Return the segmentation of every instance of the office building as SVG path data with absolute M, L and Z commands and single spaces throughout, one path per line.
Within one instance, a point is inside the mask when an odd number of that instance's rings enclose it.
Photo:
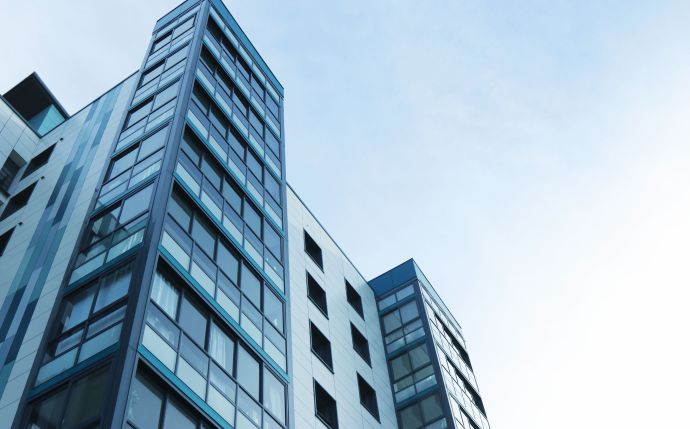
M 221 0 L 188 0 L 161 18 L 155 25 L 141 68 L 78 112 L 69 115 L 35 73 L 0 97 L 0 312 L 0 425 L 15 428 L 322 428 L 489 428 L 460 328 L 413 260 L 367 282 L 286 182 L 283 88 Z

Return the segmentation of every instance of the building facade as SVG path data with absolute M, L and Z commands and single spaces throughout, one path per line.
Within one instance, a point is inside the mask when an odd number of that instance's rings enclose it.
M 459 326 L 413 260 L 367 282 L 286 182 L 283 88 L 221 0 L 187 0 L 157 21 L 140 69 L 74 115 L 68 114 L 35 73 L 0 97 L 0 324 L 0 426 L 19 428 L 307 428 L 489 428 Z

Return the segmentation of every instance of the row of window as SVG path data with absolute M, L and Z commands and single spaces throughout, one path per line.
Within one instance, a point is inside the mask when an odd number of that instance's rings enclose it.
M 337 404 L 334 398 L 314 379 L 313 381 L 314 389 L 314 396 L 315 414 L 320 421 L 328 427 L 332 429 L 338 429 L 339 425 L 338 423 Z M 357 381 L 360 404 L 378 421 L 380 421 L 376 393 L 369 383 L 357 372 Z
M 263 173 L 260 160 L 271 161 L 275 174 L 279 177 L 281 164 L 279 152 L 280 141 L 270 133 L 266 133 L 266 137 L 263 136 L 263 125 L 250 110 L 249 119 L 246 118 L 247 107 L 240 93 L 234 93 L 231 97 L 218 83 L 218 88 L 209 88 L 214 80 L 202 74 L 205 78 L 199 80 L 203 83 L 195 83 L 192 94 L 192 99 L 201 114 L 208 119 L 212 127 L 211 131 L 214 141 L 220 145 L 223 154 L 227 154 L 243 173 L 251 172 L 259 183 L 272 179 L 264 176 L 270 174 L 270 169 Z M 248 130 L 250 135 L 249 141 L 254 147 L 253 151 L 245 142 Z M 264 149 L 264 141 L 270 150 L 268 153 Z M 258 158 L 254 156 L 254 152 L 260 153 Z M 267 153 L 269 159 L 264 158 Z
M 236 72 L 246 86 L 251 88 L 252 97 L 259 101 L 261 106 L 273 115 L 274 119 L 279 120 L 280 118 L 279 105 L 280 101 L 278 95 L 263 75 L 263 73 L 256 68 L 243 47 L 238 43 L 236 38 L 228 27 L 222 24 L 222 21 L 215 10 L 211 8 L 211 19 L 208 25 L 208 33 L 216 46 L 222 48 L 222 52 L 221 57 L 230 69 Z
M 336 401 L 315 380 L 314 382 L 316 416 L 327 426 L 334 429 L 338 428 Z M 318 328 L 314 323 L 310 321 L 310 332 L 311 352 L 333 373 L 333 364 L 330 340 Z M 328 309 L 326 291 L 318 283 L 316 279 L 307 272 L 306 277 L 307 296 L 316 307 L 328 318 Z M 378 422 L 379 414 L 375 390 L 357 373 L 359 395 L 361 404 Z M 353 350 L 371 367 L 371 361 L 368 339 L 350 322 Z M 305 251 L 323 271 L 323 257 L 321 249 L 317 242 L 304 230 L 305 246 Z M 346 295 L 349 304 L 363 319 L 364 317 L 361 297 L 349 282 L 345 280 Z
M 261 202 L 266 197 L 272 199 L 279 209 L 281 205 L 281 195 L 276 185 L 278 181 L 275 177 L 281 177 L 281 165 L 279 159 L 263 149 L 256 139 L 250 138 L 249 140 L 254 149 L 250 149 L 241 133 L 246 126 L 240 121 L 238 126 L 237 116 L 229 112 L 232 102 L 225 98 L 224 93 L 218 91 L 213 98 L 198 83 L 194 85 L 190 107 L 194 120 L 194 124 L 205 139 L 216 152 L 216 156 L 237 176 L 241 183 L 251 186 L 255 189 Z M 225 108 L 217 107 L 221 103 Z
M 262 420 L 284 424 L 286 419 L 285 386 L 236 336 L 225 329 L 225 323 L 209 314 L 190 289 L 176 287 L 172 281 L 173 276 L 159 272 L 155 276 L 150 297 L 154 304 L 149 310 L 141 343 L 192 390 L 232 425 L 248 419 L 256 427 L 261 427 Z
M 263 183 L 253 173 L 249 172 L 246 165 L 239 158 L 234 150 L 229 149 L 229 145 L 221 138 L 210 124 L 210 120 L 201 114 L 195 102 L 190 104 L 190 108 L 187 114 L 187 120 L 193 130 L 189 140 L 197 139 L 209 150 L 227 172 L 240 185 L 246 188 L 247 193 L 253 198 L 258 206 L 263 208 L 266 213 L 279 228 L 283 227 L 281 195 L 280 187 L 275 188 L 275 180 L 269 171 L 265 173 Z M 278 201 L 273 195 L 279 196 Z M 278 169 L 275 173 L 280 174 Z
M 227 61 L 223 67 L 205 45 L 201 51 L 199 65 L 197 71 L 197 78 L 209 94 L 219 101 L 219 105 L 229 119 L 239 120 L 239 128 L 245 137 L 258 144 L 259 148 L 263 151 L 264 147 L 269 148 L 271 157 L 280 162 L 281 158 L 280 143 L 280 135 L 276 119 L 270 114 L 264 116 L 262 107 L 258 114 L 257 111 L 256 98 L 247 96 L 246 92 L 241 90 L 236 79 L 231 79 L 227 73 Z M 233 119 L 233 113 L 238 117 Z M 253 102 L 248 101 L 250 98 Z
M 282 261 L 282 247 L 279 235 L 265 218 L 260 211 L 226 173 L 211 154 L 192 132 L 187 129 L 181 144 L 181 154 L 178 160 L 182 165 L 193 181 L 199 185 L 201 191 L 211 199 L 217 208 L 237 223 L 244 222 L 259 239 L 265 241 L 271 252 L 275 257 Z M 276 189 L 269 192 L 277 194 L 280 201 L 280 184 L 275 182 Z M 241 224 L 237 226 L 240 230 L 244 229 Z M 277 209 L 282 215 L 282 211 L 278 206 Z

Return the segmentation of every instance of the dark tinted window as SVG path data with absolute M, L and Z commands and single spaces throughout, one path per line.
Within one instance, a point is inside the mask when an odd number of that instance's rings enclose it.
M 311 349 L 314 354 L 319 357 L 322 362 L 330 369 L 332 370 L 333 366 L 332 359 L 331 344 L 327 337 L 312 323 L 310 322 L 311 345 Z
M 319 267 L 323 270 L 323 264 L 322 253 L 321 249 L 314 239 L 304 230 L 305 251 Z
M 327 316 L 328 314 L 326 292 L 311 275 L 307 272 L 307 290 L 309 299 Z
M 22 177 L 23 178 L 28 176 L 43 166 L 47 164 L 54 149 L 55 145 L 53 145 L 48 148 L 39 154 L 30 161 Z
M 315 410 L 316 416 L 331 429 L 338 429 L 337 408 L 336 403 L 332 396 L 320 385 L 314 380 Z

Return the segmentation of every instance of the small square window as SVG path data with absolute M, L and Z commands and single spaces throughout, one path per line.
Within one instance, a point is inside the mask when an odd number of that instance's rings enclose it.
M 333 368 L 331 348 L 331 344 L 327 337 L 310 321 L 311 350 L 332 372 Z
M 362 302 L 361 296 L 359 294 L 350 283 L 346 280 L 345 282 L 346 286 L 346 293 L 348 302 L 357 313 L 364 319 L 363 307 Z
M 314 380 L 315 411 L 316 416 L 327 426 L 332 429 L 338 429 L 337 409 L 336 402 L 333 398 L 319 383 Z
M 312 276 L 308 273 L 306 273 L 307 279 L 307 290 L 309 298 L 320 311 L 328 318 L 327 300 L 325 291 Z
M 358 353 L 367 364 L 371 365 L 370 360 L 370 354 L 369 350 L 368 341 L 364 335 L 351 323 L 351 333 L 353 346 L 354 350 Z
M 360 401 L 361 405 L 379 422 L 379 414 L 377 402 L 376 393 L 374 389 L 357 373 Z
M 0 221 L 10 216 L 18 211 L 27 205 L 30 198 L 35 187 L 36 183 L 33 183 L 12 197 L 8 201 L 0 219 Z
M 4 253 L 10 240 L 14 230 L 14 228 L 13 228 L 0 235 L 0 258 Z
M 55 145 L 55 143 L 33 158 L 29 163 L 27 167 L 22 176 L 23 179 L 36 171 L 43 166 L 47 164 L 54 149 Z
M 319 267 L 323 271 L 323 262 L 322 251 L 320 247 L 312 237 L 304 230 L 305 251 Z

